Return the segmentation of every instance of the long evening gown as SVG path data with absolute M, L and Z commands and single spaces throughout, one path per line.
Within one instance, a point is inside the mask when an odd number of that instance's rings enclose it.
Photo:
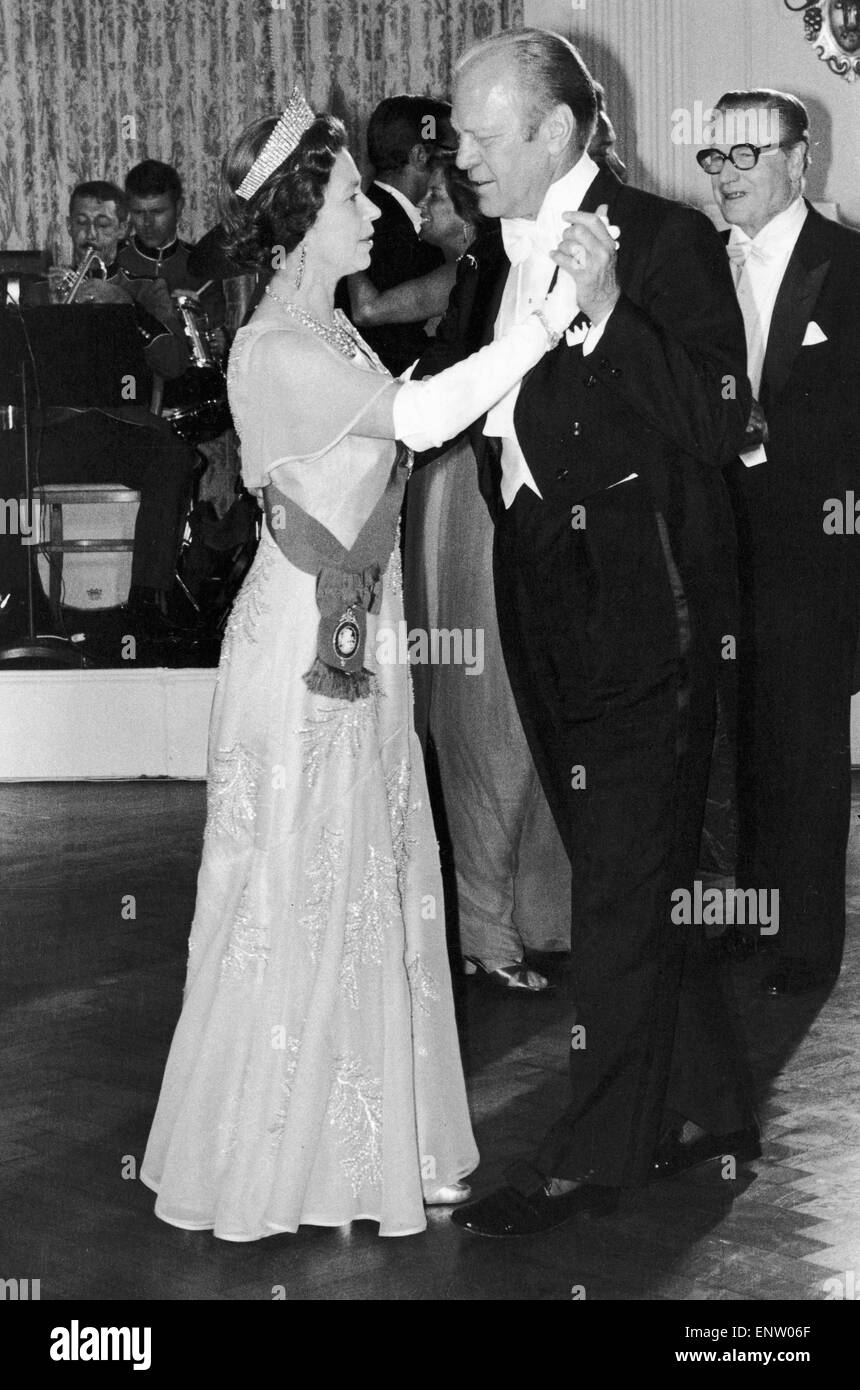
M 478 488 L 474 455 L 469 442 L 460 442 L 414 475 L 409 486 L 405 555 L 406 607 L 409 627 L 480 633 L 483 668 L 477 676 L 464 664 L 417 665 L 413 669 L 416 727 L 423 742 L 429 730 L 435 743 L 446 819 L 456 877 L 461 952 L 493 970 L 522 960 L 524 949 L 566 952 L 570 948 L 571 867 L 544 794 L 522 728 L 501 649 L 493 581 L 493 523 Z M 472 656 L 479 649 L 473 637 Z
M 414 732 L 409 666 L 376 661 L 375 635 L 381 624 L 397 632 L 403 613 L 398 546 L 387 564 L 379 613 L 367 615 L 366 665 L 377 677 L 373 696 L 350 702 L 313 693 L 302 678 L 317 652 L 316 578 L 287 561 L 264 523 L 258 554 L 233 608 L 222 651 L 210 730 L 207 821 L 184 999 L 141 1172 L 142 1180 L 157 1192 L 156 1213 L 169 1223 L 239 1241 L 297 1229 L 300 1224 L 341 1225 L 360 1218 L 378 1222 L 380 1235 L 408 1235 L 425 1229 L 423 1189 L 460 1180 L 478 1164 L 466 1103 L 446 954 L 442 885 L 420 746 Z M 263 321 L 240 330 L 231 355 L 228 391 L 241 438 L 245 483 L 259 488 L 277 463 L 277 487 L 349 546 L 386 486 L 395 458 L 395 443 L 360 436 L 360 421 L 344 420 L 338 373 L 378 371 L 380 391 L 390 380 L 381 365 L 358 352 L 351 364 L 329 347 L 331 374 L 312 400 L 289 399 L 289 419 L 308 411 L 309 434 L 327 436 L 321 446 L 295 457 L 296 437 L 280 438 L 291 383 L 277 373 L 277 350 L 300 353 L 309 335 Z

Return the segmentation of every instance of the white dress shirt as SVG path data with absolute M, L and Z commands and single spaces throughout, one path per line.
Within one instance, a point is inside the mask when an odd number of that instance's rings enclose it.
M 417 206 L 410 201 L 401 191 L 377 179 L 373 183 L 387 192 L 397 201 L 406 213 L 413 225 L 416 235 L 420 234 L 422 226 L 421 214 Z M 373 199 L 370 191 L 368 195 Z
M 799 196 L 789 206 L 775 216 L 752 239 L 738 226 L 732 226 L 727 247 L 734 271 L 737 295 L 744 319 L 748 358 L 748 373 L 755 400 L 759 398 L 764 363 L 772 318 L 778 292 L 808 211 L 803 198 Z M 747 467 L 766 461 L 766 446 L 760 445 L 742 452 L 741 457 Z
M 505 248 L 511 263 L 494 329 L 494 339 L 498 339 L 513 325 L 524 321 L 544 300 L 557 267 L 548 254 L 557 247 L 568 224 L 563 219 L 564 212 L 577 210 L 598 171 L 597 165 L 585 151 L 578 162 L 563 176 L 550 185 L 536 219 L 502 219 L 501 224 Z M 501 439 L 502 497 L 505 507 L 510 507 L 520 487 L 526 485 L 542 497 L 515 435 L 513 416 L 519 389 L 519 383 L 488 413 L 483 433 Z M 594 350 L 606 321 L 588 331 L 583 344 L 583 353 Z
M 801 196 L 774 217 L 752 239 L 737 226 L 731 228 L 728 245 L 729 254 L 734 263 L 736 284 L 745 324 L 748 353 L 748 372 L 754 394 L 758 399 L 767 344 L 774 307 L 780 286 L 807 214 L 807 207 Z

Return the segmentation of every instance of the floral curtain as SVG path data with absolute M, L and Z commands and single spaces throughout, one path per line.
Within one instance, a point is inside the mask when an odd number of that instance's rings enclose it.
M 196 240 L 216 219 L 217 175 L 222 153 L 249 119 L 277 110 L 300 79 L 314 108 L 334 111 L 346 121 L 354 151 L 361 162 L 365 121 L 382 97 L 406 91 L 440 97 L 448 95 L 453 61 L 471 41 L 523 23 L 523 0 L 0 0 L 0 247 L 49 248 L 59 261 L 69 258 L 65 222 L 69 191 L 80 179 L 105 178 L 121 183 L 129 168 L 144 158 L 162 159 L 178 168 L 187 194 L 181 234 Z

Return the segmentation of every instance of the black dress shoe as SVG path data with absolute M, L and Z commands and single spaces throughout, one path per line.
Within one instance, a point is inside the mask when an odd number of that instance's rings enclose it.
M 489 1237 L 508 1238 L 543 1233 L 562 1225 L 576 1216 L 596 1216 L 612 1214 L 618 1204 L 620 1189 L 585 1182 L 568 1192 L 553 1197 L 548 1193 L 548 1183 L 526 1194 L 513 1187 L 507 1186 L 454 1211 L 451 1217 L 453 1223 L 476 1234 Z
M 801 960 L 786 959 L 779 967 L 764 977 L 760 985 L 760 991 L 770 997 L 778 997 L 805 994 L 830 988 L 837 978 L 836 974 L 816 969 Z
M 465 956 L 463 960 L 474 968 L 471 972 L 467 970 L 469 977 L 484 986 L 509 997 L 513 995 L 552 995 L 555 991 L 554 985 L 540 972 L 528 966 L 524 961 L 508 966 L 489 970 L 475 957 Z M 533 978 L 543 981 L 537 985 L 529 982 Z
M 684 1142 L 678 1129 L 667 1134 L 659 1141 L 652 1164 L 652 1173 L 655 1178 L 673 1177 L 718 1157 L 732 1156 L 740 1161 L 750 1161 L 761 1157 L 761 1139 L 759 1127 L 755 1122 L 743 1128 L 723 1135 L 706 1133 Z

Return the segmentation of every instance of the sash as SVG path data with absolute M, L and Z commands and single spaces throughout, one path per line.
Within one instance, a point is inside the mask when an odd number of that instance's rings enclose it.
M 384 491 L 348 550 L 329 530 L 279 491 L 276 506 L 285 519 L 269 529 L 283 533 L 278 542 L 283 555 L 299 570 L 316 575 L 316 600 L 320 614 L 316 659 L 302 678 L 314 693 L 350 701 L 370 696 L 373 686 L 373 673 L 364 667 L 367 613 L 378 613 L 382 596 L 382 578 L 395 545 L 405 485 L 412 469 L 412 453 L 400 444 Z

